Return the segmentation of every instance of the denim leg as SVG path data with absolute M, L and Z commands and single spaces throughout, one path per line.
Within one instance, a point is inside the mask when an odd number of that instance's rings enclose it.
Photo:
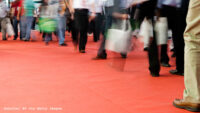
M 27 24 L 26 33 L 26 37 L 24 37 L 28 40 L 30 40 L 31 29 L 33 22 L 33 17 L 31 16 L 27 16 L 26 19 L 26 26 Z
M 26 26 L 27 28 L 26 23 L 26 17 L 24 16 L 23 15 L 20 19 L 20 39 L 25 38 L 26 34 Z
M 16 15 L 13 19 L 13 26 L 15 34 L 14 37 L 16 40 L 18 36 L 18 21 Z
M 59 40 L 59 44 L 63 44 L 65 40 L 65 36 L 66 26 L 66 17 L 64 16 L 60 16 L 58 20 L 59 20 L 58 23 L 59 21 L 58 26 L 58 34 Z

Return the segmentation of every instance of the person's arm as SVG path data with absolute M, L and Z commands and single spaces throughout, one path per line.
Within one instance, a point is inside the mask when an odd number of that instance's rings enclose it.
M 96 15 L 95 5 L 95 1 L 93 0 L 90 4 L 90 13 L 91 11 L 89 21 L 93 21 L 91 20 L 95 19 Z
M 133 0 L 133 1 L 130 5 L 129 7 L 131 7 L 135 6 L 139 4 L 141 4 L 150 0 Z
M 75 11 L 73 5 L 73 0 L 69 0 L 69 10 L 71 14 L 71 19 L 74 20 L 74 13 Z
M 124 19 L 128 19 L 129 15 L 128 14 L 124 14 L 120 13 L 121 9 L 120 4 L 121 6 L 120 2 L 121 4 L 120 0 L 114 0 L 114 6 L 112 16 L 115 18 L 121 19 L 124 20 Z
M 20 16 L 22 11 L 21 12 L 22 8 L 23 7 L 19 7 L 19 10 L 17 14 L 17 20 L 19 21 L 20 20 Z

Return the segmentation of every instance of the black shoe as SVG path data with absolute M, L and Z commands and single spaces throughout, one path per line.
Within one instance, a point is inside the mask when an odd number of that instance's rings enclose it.
M 147 47 L 145 47 L 143 51 L 148 51 L 149 48 Z
M 67 46 L 67 44 L 66 43 L 62 43 L 62 44 L 59 45 L 61 46 Z
M 155 73 L 151 72 L 152 77 L 159 77 L 159 73 Z
M 81 50 L 78 52 L 82 53 L 86 53 L 85 50 Z
M 8 39 L 5 38 L 1 40 L 5 41 Z
M 172 66 L 168 63 L 161 63 L 161 66 L 166 67 L 170 67 Z
M 107 55 L 101 56 L 97 55 L 99 56 L 97 56 L 94 58 L 91 59 L 93 60 L 103 60 L 107 59 Z
M 121 57 L 125 59 L 127 58 L 127 54 L 125 54 L 121 53 Z
M 170 70 L 169 72 L 174 75 L 179 75 L 184 76 L 184 73 L 180 71 L 176 70 Z

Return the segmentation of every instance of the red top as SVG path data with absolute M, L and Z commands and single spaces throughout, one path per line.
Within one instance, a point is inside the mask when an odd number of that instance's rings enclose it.
M 14 11 L 14 16 L 17 16 L 19 10 L 21 7 L 21 12 L 20 16 L 22 16 L 24 13 L 24 9 L 23 4 L 24 0 L 18 0 L 14 2 L 13 2 L 11 6 L 11 8 L 14 8 L 15 12 Z
M 13 2 L 11 6 L 12 9 L 13 7 L 15 11 L 14 12 L 14 16 L 17 16 L 19 10 L 22 5 L 22 1 L 20 0 L 16 0 L 18 1 Z

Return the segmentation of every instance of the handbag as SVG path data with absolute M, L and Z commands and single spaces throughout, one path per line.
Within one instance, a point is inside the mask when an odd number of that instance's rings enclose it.
M 161 17 L 160 16 L 159 21 L 156 21 L 155 26 L 155 31 L 156 35 L 157 45 L 160 45 L 167 44 L 168 40 L 168 27 L 167 18 L 165 17 Z
M 149 20 L 146 18 L 145 18 L 142 23 L 140 29 L 139 35 L 142 36 L 143 39 L 139 39 L 142 41 L 140 42 L 144 42 L 144 47 L 148 47 L 150 42 L 149 42 L 151 37 L 153 37 L 153 26 L 151 20 Z
M 11 24 L 10 19 L 6 18 L 7 24 L 6 25 L 6 29 L 8 36 L 12 36 L 16 34 L 15 33 L 12 25 Z
M 56 31 L 57 27 L 56 28 L 57 24 L 57 21 L 55 19 L 49 18 L 40 18 L 39 21 L 39 25 L 38 23 L 40 30 L 41 31 L 47 33 L 51 33 L 55 31 Z
M 111 29 L 108 29 L 108 32 L 106 41 L 106 45 L 105 47 L 106 49 L 114 52 L 121 53 L 125 54 L 131 51 L 132 50 L 131 45 L 132 39 L 131 41 L 132 37 L 132 29 L 130 23 L 130 21 L 128 20 L 122 20 L 121 28 L 123 29 L 118 29 L 111 27 Z

